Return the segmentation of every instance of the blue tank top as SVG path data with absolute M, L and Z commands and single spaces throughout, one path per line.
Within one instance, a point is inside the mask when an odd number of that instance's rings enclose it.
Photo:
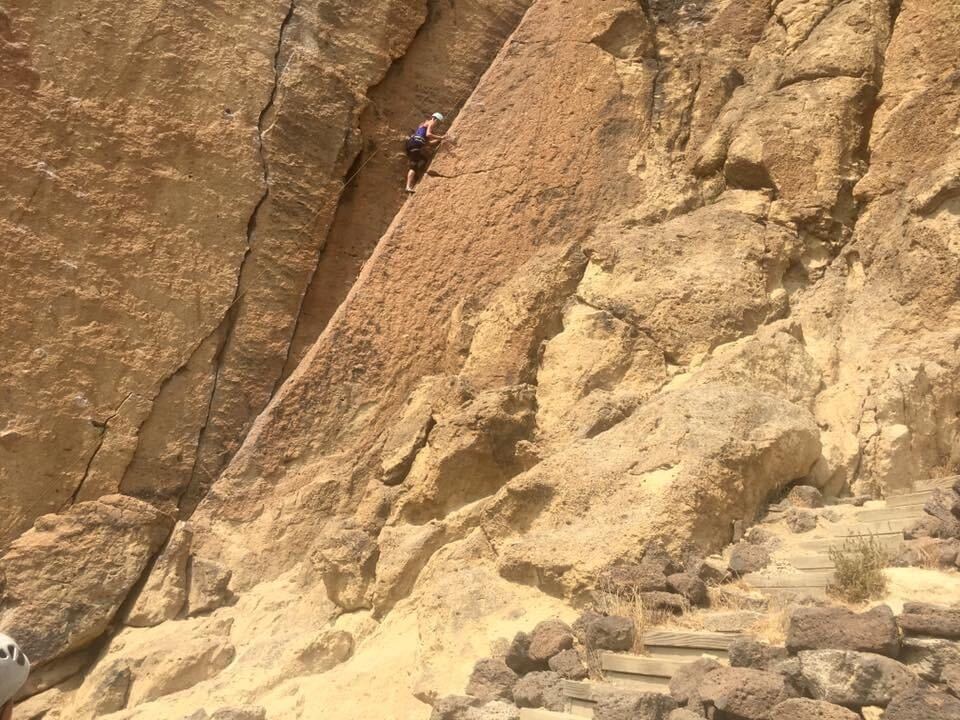
M 427 134 L 427 127 L 424 125 L 420 125 L 417 129 L 415 133 L 416 136 L 426 140 Z

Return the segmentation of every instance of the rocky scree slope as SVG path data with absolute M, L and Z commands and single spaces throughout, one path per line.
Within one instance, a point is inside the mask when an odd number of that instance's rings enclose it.
M 62 621 L 90 571 L 82 549 L 66 555 L 57 574 L 25 569 L 16 585 L 60 583 L 66 590 L 57 601 L 22 591 L 5 597 L 0 622 L 38 617 L 67 636 L 45 653 L 53 685 L 78 651 L 95 655 L 93 667 L 30 700 L 49 716 L 179 717 L 247 703 L 272 717 L 429 717 L 431 701 L 463 687 L 475 658 L 488 655 L 491 642 L 548 617 L 571 619 L 602 568 L 658 541 L 678 556 L 716 551 L 778 490 L 801 478 L 827 492 L 890 493 L 957 465 L 957 261 L 960 81 L 955 71 L 960 10 L 949 0 L 724 0 L 694 2 L 537 0 L 500 51 L 453 126 L 458 142 L 442 151 L 420 191 L 394 219 L 342 305 L 249 430 L 244 444 L 167 545 L 129 601 L 136 613 L 104 597 L 114 633 L 91 645 L 100 627 L 78 633 Z M 108 528 L 116 484 L 89 485 L 79 504 L 14 541 L 0 568 L 67 519 L 103 516 Z M 250 418 L 265 401 L 240 400 L 223 369 L 202 376 L 224 390 L 199 394 L 209 407 L 246 407 Z M 276 331 L 278 324 L 247 303 L 251 333 Z M 138 504 L 144 528 L 169 527 L 173 520 Z M 250 367 L 282 369 L 286 349 Z M 165 662 L 163 647 L 177 647 L 184 662 Z M 122 554 L 126 541 L 102 546 Z

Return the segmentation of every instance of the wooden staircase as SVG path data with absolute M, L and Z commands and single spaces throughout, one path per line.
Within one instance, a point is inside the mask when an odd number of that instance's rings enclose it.
M 774 554 L 774 564 L 778 566 L 776 571 L 766 570 L 745 575 L 743 579 L 747 585 L 767 594 L 809 595 L 816 597 L 825 596 L 828 584 L 832 581 L 834 565 L 829 556 L 831 547 L 842 547 L 845 541 L 859 537 L 870 536 L 887 551 L 895 554 L 902 547 L 904 540 L 903 532 L 923 516 L 923 506 L 937 490 L 950 487 L 956 478 L 951 477 L 931 481 L 913 492 L 892 496 L 872 507 L 854 512 L 851 519 L 821 528 L 821 536 L 813 539 L 798 540 L 785 555 Z
M 567 711 L 560 713 L 537 709 L 520 709 L 520 720 L 566 720 L 593 716 L 593 709 L 599 694 L 611 687 L 639 692 L 656 692 L 669 694 L 669 681 L 681 667 L 702 657 L 712 657 L 725 664 L 731 642 L 743 636 L 738 633 L 718 633 L 657 630 L 644 633 L 643 641 L 647 655 L 636 655 L 605 652 L 600 654 L 600 668 L 605 682 L 563 680 L 563 690 Z
M 784 592 L 823 595 L 834 573 L 828 550 L 850 538 L 870 536 L 891 553 L 899 550 L 904 543 L 903 531 L 923 516 L 923 506 L 936 490 L 950 487 L 957 477 L 930 480 L 911 492 L 890 497 L 867 508 L 853 512 L 847 520 L 820 528 L 819 538 L 803 539 L 799 535 L 784 554 L 773 556 L 777 571 L 747 574 L 744 579 L 748 585 L 768 594 Z M 744 636 L 740 633 L 695 632 L 655 630 L 644 633 L 643 642 L 646 654 L 638 655 L 604 652 L 598 657 L 603 682 L 564 680 L 562 685 L 565 702 L 564 712 L 524 708 L 520 710 L 520 720 L 572 720 L 592 716 L 598 697 L 613 688 L 630 691 L 669 693 L 670 679 L 685 665 L 703 657 L 711 657 L 722 663 L 728 662 L 728 649 L 734 641 Z

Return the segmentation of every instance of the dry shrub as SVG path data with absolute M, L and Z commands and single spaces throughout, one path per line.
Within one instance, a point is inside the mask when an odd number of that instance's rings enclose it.
M 709 607 L 712 610 L 733 611 L 748 610 L 765 611 L 767 600 L 764 595 L 752 587 L 741 577 L 725 585 L 708 587 Z
M 784 645 L 786 638 L 786 634 L 792 603 L 789 598 L 776 596 L 771 599 L 768 609 L 762 617 L 749 628 L 748 632 L 755 638 L 766 642 L 771 645 Z
M 883 571 L 890 561 L 888 553 L 874 535 L 864 535 L 845 540 L 841 546 L 832 546 L 829 550 L 829 557 L 835 566 L 834 579 L 827 589 L 829 594 L 850 603 L 860 603 L 879 598 L 885 594 L 887 587 L 887 579 Z

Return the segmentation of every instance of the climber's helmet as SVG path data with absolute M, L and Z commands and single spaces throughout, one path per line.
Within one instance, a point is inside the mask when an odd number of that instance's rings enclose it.
M 0 633 L 0 708 L 13 698 L 25 682 L 30 670 L 30 663 L 26 656 L 15 641 L 7 635 Z
M 441 113 L 437 112 L 434 112 L 431 117 L 440 122 L 444 122 L 444 117 Z

